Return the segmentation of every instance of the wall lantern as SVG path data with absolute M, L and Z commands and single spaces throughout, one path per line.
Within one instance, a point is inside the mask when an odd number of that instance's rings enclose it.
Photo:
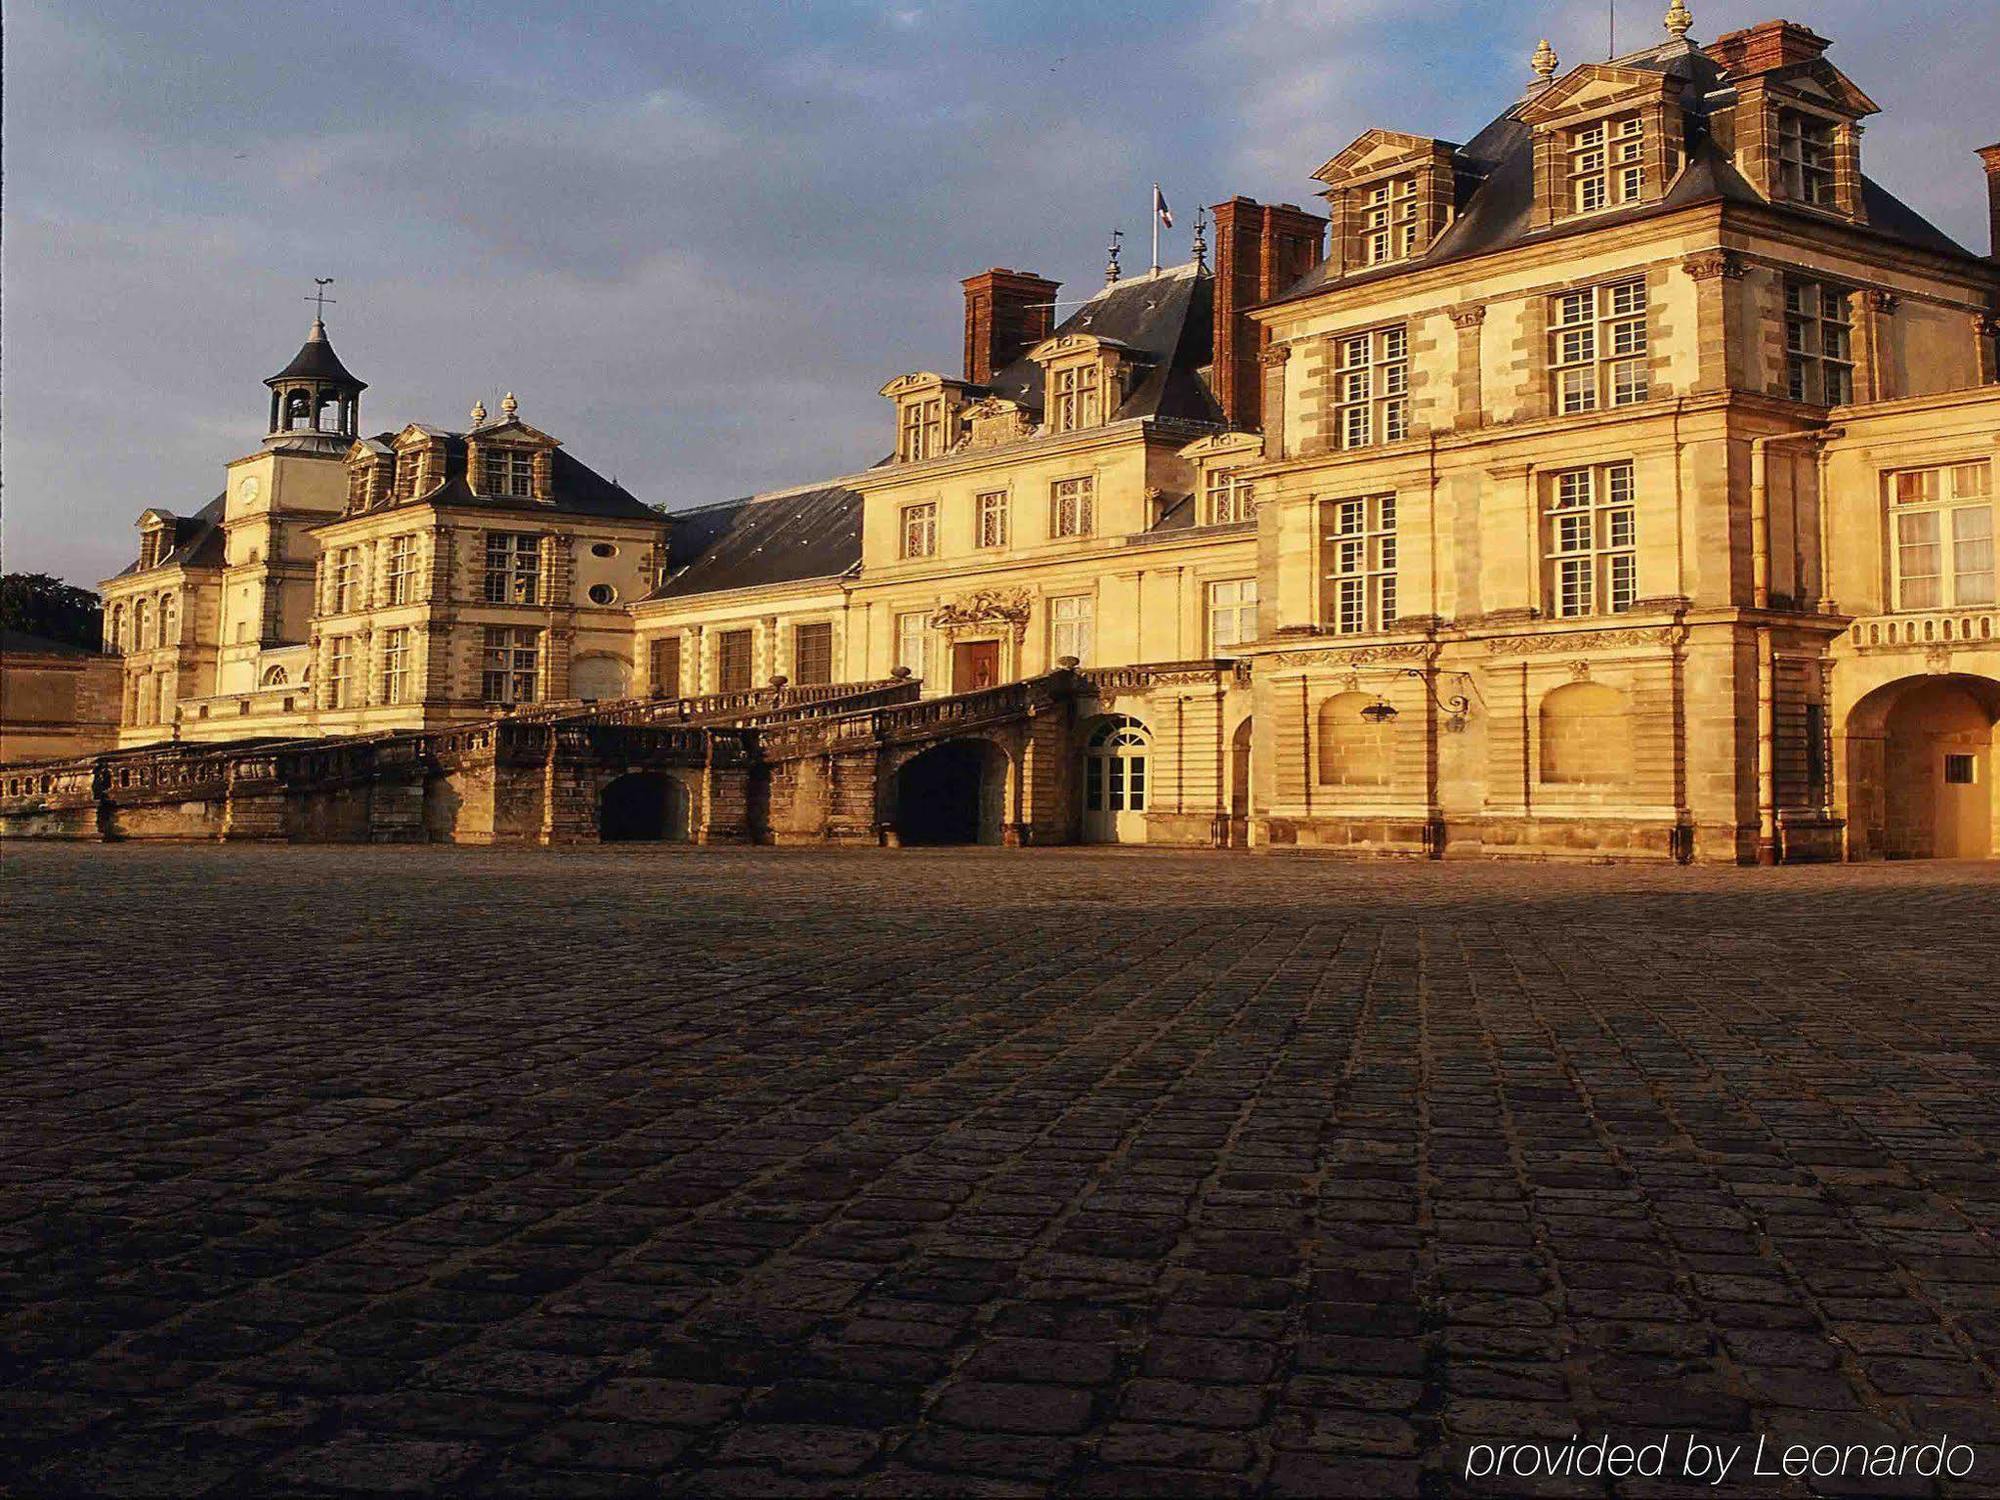
M 1378 694 L 1377 701 L 1361 709 L 1361 717 L 1374 724 L 1385 724 L 1395 719 L 1398 715 L 1398 710 Z
M 1442 728 L 1451 733 L 1463 732 L 1467 724 L 1472 704 L 1471 698 L 1462 691 L 1447 698 L 1439 698 L 1430 675 L 1421 669 L 1409 668 L 1400 674 L 1423 682 L 1428 696 L 1442 716 Z M 1360 710 L 1365 720 L 1378 725 L 1389 723 L 1398 717 L 1398 710 L 1379 693 L 1376 701 Z M 1473 686 L 1469 673 L 1450 673 L 1467 685 Z

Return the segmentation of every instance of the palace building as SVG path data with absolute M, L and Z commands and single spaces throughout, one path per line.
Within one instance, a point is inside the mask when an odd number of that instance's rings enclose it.
M 1463 144 L 1389 127 L 1321 146 L 1321 211 L 1229 199 L 1187 265 L 1107 280 L 1079 302 L 1039 275 L 997 268 L 966 279 L 961 366 L 900 373 L 883 385 L 882 463 L 767 494 L 665 514 L 598 475 L 504 404 L 457 433 L 417 424 L 360 437 L 360 394 L 321 326 L 270 386 L 269 436 L 193 514 L 144 513 L 138 562 L 104 586 L 107 649 L 123 657 L 121 750 L 57 769 L 9 768 L 0 813 L 15 832 L 175 832 L 176 822 L 117 808 L 204 786 L 219 810 L 180 831 L 237 836 L 1144 842 L 1463 857 L 1521 855 L 1760 862 L 2000 852 L 2000 627 L 1993 544 L 2000 437 L 2000 262 L 1957 245 L 1867 174 L 1861 122 L 1877 109 L 1808 27 L 1769 21 L 1700 45 L 1678 0 L 1653 46 L 1565 71 L 1545 40 L 1522 92 Z M 2000 145 L 1980 153 L 2000 251 Z M 238 783 L 265 800 L 232 822 Z

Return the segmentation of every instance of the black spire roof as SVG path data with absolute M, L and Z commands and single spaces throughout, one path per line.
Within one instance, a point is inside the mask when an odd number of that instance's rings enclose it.
M 342 383 L 359 392 L 367 386 L 344 368 L 328 339 L 323 322 L 316 316 L 306 342 L 285 368 L 264 382 L 267 386 L 293 380 L 313 380 Z

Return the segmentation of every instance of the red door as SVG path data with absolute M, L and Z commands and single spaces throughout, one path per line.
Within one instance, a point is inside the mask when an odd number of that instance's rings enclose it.
M 974 691 L 998 685 L 999 641 L 961 642 L 955 646 L 953 669 L 953 693 L 961 693 Z

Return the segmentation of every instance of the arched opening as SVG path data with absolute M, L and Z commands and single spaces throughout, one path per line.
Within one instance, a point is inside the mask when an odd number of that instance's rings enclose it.
M 281 665 L 273 665 L 264 671 L 261 678 L 261 685 L 267 687 L 288 685 L 288 675 L 285 667 Z
M 1632 730 L 1625 694 L 1614 688 L 1598 683 L 1574 682 L 1556 689 L 1543 698 L 1539 712 L 1540 746 L 1540 779 L 1545 785 L 1616 786 L 1630 779 L 1633 768 Z
M 1229 793 L 1229 819 L 1228 846 L 1234 848 L 1247 847 L 1251 794 L 1251 761 L 1253 734 L 1253 720 L 1247 717 L 1235 730 L 1231 743 Z
M 589 701 L 615 700 L 628 694 L 629 666 L 623 659 L 608 655 L 593 655 L 578 658 L 571 665 L 570 696 Z
M 1379 701 L 1373 694 L 1349 690 L 1327 700 L 1320 710 L 1318 724 L 1318 782 L 1325 786 L 1361 789 L 1387 787 L 1393 779 L 1396 718 L 1370 716 L 1366 712 Z
M 690 836 L 690 801 L 686 787 L 678 778 L 657 771 L 625 774 L 607 783 L 600 796 L 599 832 L 603 842 L 642 841 L 686 842 Z
M 1000 844 L 1002 840 L 1008 759 L 1000 748 L 984 740 L 957 740 L 934 746 L 907 761 L 896 773 L 894 831 L 902 845 Z
M 1083 839 L 1093 843 L 1143 843 L 1147 837 L 1146 811 L 1149 804 L 1149 768 L 1150 732 L 1140 720 L 1115 714 L 1102 719 L 1089 733 L 1084 751 Z
M 1996 720 L 2000 720 L 2000 682 L 1960 674 L 1908 679 L 1886 686 L 1861 701 L 1849 717 L 1848 744 L 1850 842 L 1856 855 L 1878 854 L 1891 858 L 1991 858 L 2000 847 L 2000 804 L 1991 786 L 2000 761 L 1994 750 Z
M 313 407 L 311 395 L 306 390 L 295 390 L 286 395 L 283 427 L 284 431 L 298 431 L 311 429 L 313 417 Z

